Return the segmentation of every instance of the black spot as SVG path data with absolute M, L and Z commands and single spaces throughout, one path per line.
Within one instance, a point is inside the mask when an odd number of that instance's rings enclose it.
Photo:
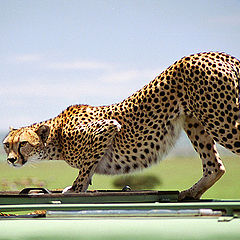
M 201 143 L 199 143 L 199 146 L 202 150 L 204 147 L 205 146 Z
M 238 141 L 234 143 L 234 147 L 239 148 L 240 146 L 240 142 Z
M 143 151 L 147 154 L 150 152 L 148 151 L 150 150 L 146 149 Z
M 219 131 L 222 135 L 223 133 L 224 135 L 225 131 L 224 129 L 220 129 Z
M 227 134 L 227 138 L 230 139 L 234 138 L 233 137 L 233 135 L 231 134 Z
M 187 134 L 190 136 L 191 135 L 191 131 L 189 130 L 187 130 Z
M 137 145 L 139 148 L 143 145 L 141 143 L 137 143 Z
M 152 136 L 150 134 L 147 138 L 148 140 L 152 140 Z
M 232 134 L 235 134 L 233 135 L 237 134 L 237 130 L 236 129 L 232 129 Z
M 149 164 L 145 163 L 142 165 L 146 168 L 149 166 L 147 165 Z
M 206 146 L 208 150 L 211 150 L 212 149 L 212 145 L 211 144 L 207 144 Z
M 183 96 L 183 93 L 179 92 L 177 96 L 180 98 Z
M 137 158 L 136 156 L 132 156 L 132 158 L 135 162 Z
M 121 168 L 122 167 L 118 164 L 116 164 L 115 167 L 116 170 L 120 170 Z
M 208 161 L 207 164 L 208 166 L 212 166 L 214 164 L 210 161 Z
M 226 144 L 226 148 L 231 149 L 233 149 L 232 145 L 228 144 Z
M 127 165 L 124 169 L 125 173 L 129 173 L 131 168 L 128 166 Z
M 138 168 L 138 164 L 135 163 L 133 166 L 134 169 L 137 169 Z

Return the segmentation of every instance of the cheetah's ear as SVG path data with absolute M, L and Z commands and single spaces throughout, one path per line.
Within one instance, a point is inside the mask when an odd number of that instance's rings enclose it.
M 50 131 L 50 127 L 46 125 L 43 125 L 39 127 L 36 131 L 37 134 L 41 140 L 44 144 L 45 145 L 49 135 Z
M 16 130 L 17 130 L 17 129 L 11 126 L 9 126 L 9 130 L 10 132 Z

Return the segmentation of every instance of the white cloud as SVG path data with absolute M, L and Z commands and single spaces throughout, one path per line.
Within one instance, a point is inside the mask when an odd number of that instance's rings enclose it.
M 51 60 L 51 56 L 47 56 L 42 54 L 24 54 L 20 55 L 16 55 L 9 58 L 7 59 L 12 63 L 24 64 L 29 63 L 35 63 L 42 68 L 62 71 L 65 70 L 111 70 L 115 68 L 114 64 L 100 61 L 88 60 L 81 60 L 61 61 Z
M 102 97 L 100 96 L 109 97 L 115 97 L 116 95 L 120 95 L 124 92 L 131 92 L 131 87 L 127 84 L 117 84 L 113 82 L 109 84 L 110 83 L 104 83 L 101 81 L 90 81 L 84 82 L 80 80 L 79 82 L 69 84 L 64 81 L 52 83 L 51 82 L 47 83 L 43 83 L 37 82 L 22 84 L 16 84 L 8 88 L 3 88 L 1 92 L 1 96 L 10 96 L 10 101 L 9 99 L 8 104 L 14 105 L 18 105 L 18 99 L 16 102 L 16 98 L 24 99 L 29 98 L 35 98 L 39 97 L 50 98 L 59 98 L 64 99 L 81 98 L 81 96 L 96 97 Z M 11 96 L 14 96 L 15 100 L 11 101 Z
M 22 55 L 17 55 L 12 58 L 12 60 L 16 61 L 18 63 L 28 63 L 35 62 L 43 60 L 43 55 L 37 54 L 24 54 Z
M 144 70 L 127 70 L 105 71 L 101 74 L 97 74 L 92 79 L 92 76 L 86 79 L 82 79 L 80 78 L 76 81 L 67 79 L 66 75 L 60 76 L 58 75 L 54 78 L 49 79 L 34 78 L 36 77 L 31 78 L 26 81 L 19 79 L 19 81 L 14 84 L 8 85 L 8 82 L 5 82 L 2 86 L 1 92 L 1 96 L 6 96 L 11 100 L 11 96 L 14 96 L 13 103 L 16 101 L 16 96 L 22 99 L 26 98 L 37 97 L 55 97 L 68 98 L 78 97 L 82 95 L 87 96 L 100 96 L 115 97 L 117 93 L 117 95 L 123 95 L 124 98 L 123 92 L 128 94 L 132 93 L 151 81 L 160 71 L 143 69 Z
M 140 80 L 146 79 L 146 83 L 153 79 L 155 76 L 156 78 L 156 74 L 160 73 L 159 68 L 158 70 L 154 69 L 145 69 L 139 70 L 136 69 L 132 70 L 117 70 L 119 71 L 112 72 L 101 77 L 101 80 L 105 83 L 119 83 L 126 84 L 129 82 L 134 82 Z
M 124 83 L 125 82 L 132 81 L 138 78 L 152 78 L 156 74 L 160 73 L 160 69 L 121 69 L 116 65 L 112 63 L 92 60 L 79 60 L 63 61 L 59 61 L 51 60 L 51 57 L 39 54 L 23 54 L 21 55 L 17 55 L 10 58 L 12 62 L 13 61 L 19 63 L 35 63 L 43 69 L 53 70 L 57 70 L 60 72 L 71 70 L 71 71 L 80 70 L 86 70 L 91 71 L 99 70 L 103 71 L 103 75 L 97 79 L 107 83 L 115 82 L 120 82 Z
M 240 16 L 238 15 L 230 15 L 228 16 L 219 16 L 210 18 L 210 20 L 209 21 L 213 23 L 222 24 L 228 24 L 233 25 L 235 26 L 240 24 Z
M 131 90 L 131 86 L 135 85 L 137 89 L 152 80 L 155 76 L 161 72 L 161 69 L 124 69 L 111 63 L 99 61 L 85 61 L 81 60 L 71 61 L 50 61 L 51 57 L 47 57 L 40 54 L 25 54 L 21 55 L 18 55 L 12 58 L 19 63 L 32 63 L 38 66 L 40 65 L 42 69 L 54 70 L 54 77 L 49 77 L 49 81 L 46 77 L 38 76 L 32 76 L 30 71 L 30 76 L 20 78 L 13 84 L 10 86 L 5 82 L 6 86 L 2 88 L 1 93 L 3 95 L 17 95 L 25 97 L 27 96 L 31 97 L 42 96 L 59 96 L 59 95 L 67 97 L 71 94 L 75 96 L 81 94 L 103 96 L 115 96 L 116 85 L 120 89 Z M 78 73 L 76 75 L 72 75 L 72 79 L 68 79 L 68 72 L 63 72 L 71 69 L 73 74 L 75 70 L 88 70 L 85 74 L 83 79 L 77 77 Z M 101 73 L 96 74 L 95 70 L 101 70 Z M 75 82 L 73 78 L 78 79 Z
M 46 64 L 46 67 L 51 69 L 64 70 L 105 70 L 112 69 L 113 65 L 112 65 L 108 63 L 93 61 L 72 61 L 68 62 L 51 62 Z
M 25 54 L 11 59 L 11 63 L 18 63 L 27 64 L 31 63 L 31 70 L 35 66 L 41 66 L 41 71 L 47 68 L 46 74 L 36 74 L 30 71 L 26 73 L 18 75 L 17 79 L 11 79 L 11 81 L 6 81 L 2 83 L 1 88 L 0 100 L 2 103 L 1 108 L 5 112 L 4 117 L 0 119 L 0 129 L 7 129 L 9 122 L 17 126 L 25 125 L 32 122 L 45 119 L 49 116 L 54 116 L 56 110 L 57 114 L 60 108 L 62 110 L 67 106 L 73 104 L 82 103 L 96 105 L 112 104 L 121 101 L 150 82 L 155 76 L 161 72 L 161 69 L 130 69 L 129 67 L 119 66 L 107 62 L 89 61 L 70 61 L 54 62 L 45 56 L 30 54 Z M 84 76 L 78 72 L 75 73 L 76 70 L 86 70 Z M 69 72 L 71 69 L 71 74 L 69 80 Z M 47 109 L 42 105 L 47 104 Z

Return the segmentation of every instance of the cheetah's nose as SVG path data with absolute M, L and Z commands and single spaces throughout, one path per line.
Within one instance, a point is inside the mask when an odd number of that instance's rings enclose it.
M 10 163 L 15 164 L 13 163 L 17 161 L 17 159 L 15 158 L 9 158 L 6 160 Z

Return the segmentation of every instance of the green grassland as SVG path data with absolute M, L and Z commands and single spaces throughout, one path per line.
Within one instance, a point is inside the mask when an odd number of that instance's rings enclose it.
M 0 190 L 13 190 L 20 189 L 31 186 L 43 186 L 50 189 L 64 188 L 65 187 L 71 185 L 78 173 L 77 169 L 72 168 L 62 161 L 47 161 L 33 165 L 25 166 L 21 168 L 14 168 L 9 166 L 6 161 L 0 161 L 0 169 L 1 173 L 0 178 Z M 182 190 L 188 188 L 200 179 L 202 171 L 201 160 L 197 157 L 189 157 L 185 158 L 181 157 L 169 157 L 161 163 L 143 171 L 132 175 L 132 178 L 144 179 L 144 181 L 153 180 L 157 180 L 155 186 L 151 189 L 164 190 Z M 204 194 L 203 198 L 232 199 L 240 199 L 240 161 L 239 157 L 231 157 L 223 157 L 223 161 L 227 171 L 225 175 L 208 191 Z M 125 185 L 116 187 L 116 181 L 124 181 L 128 175 L 114 176 L 94 175 L 93 180 L 93 185 L 90 186 L 89 190 L 98 189 L 119 189 Z M 4 156 L 2 154 L 0 157 L 3 160 Z

